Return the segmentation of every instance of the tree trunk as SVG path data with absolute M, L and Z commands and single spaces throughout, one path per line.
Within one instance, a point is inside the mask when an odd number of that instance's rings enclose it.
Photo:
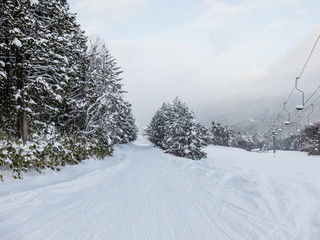
M 25 94 L 24 89 L 26 81 L 25 72 L 24 73 L 23 63 L 23 59 L 20 53 L 19 49 L 17 49 L 16 52 L 16 65 L 17 85 L 17 89 L 20 90 L 20 98 L 17 104 L 21 107 L 18 111 L 18 129 L 17 134 L 18 132 L 18 138 L 21 138 L 24 143 L 27 141 L 28 135 L 28 128 L 26 108 Z
M 21 137 L 24 143 L 27 141 L 28 137 L 28 130 L 27 115 L 25 110 L 24 109 L 21 115 Z M 24 105 L 26 104 L 23 104 L 24 108 L 25 107 Z

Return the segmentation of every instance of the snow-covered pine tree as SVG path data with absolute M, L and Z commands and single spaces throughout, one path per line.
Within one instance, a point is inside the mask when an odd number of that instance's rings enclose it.
M 211 130 L 210 130 L 212 134 L 212 139 L 210 143 L 216 145 L 225 146 L 229 146 L 230 132 L 228 128 L 228 126 L 223 126 L 219 123 L 212 122 Z
M 0 52 L 2 69 L 1 80 L 1 96 L 2 128 L 12 133 L 16 127 L 16 136 L 26 142 L 28 135 L 28 115 L 33 114 L 28 105 L 30 93 L 28 91 L 28 72 L 30 68 L 30 61 L 35 45 L 35 24 L 34 17 L 31 10 L 32 3 L 28 0 L 14 1 L 10 0 L 1 1 L 1 22 Z
M 123 93 L 120 75 L 121 73 L 120 69 L 117 65 L 115 58 L 111 55 L 106 46 L 99 38 L 91 41 L 87 56 L 88 62 L 86 70 L 86 76 L 84 85 L 76 96 L 73 109 L 77 112 L 77 122 L 81 122 L 82 118 L 84 121 L 79 125 L 84 134 L 101 140 L 111 146 L 116 143 L 123 143 L 135 140 L 136 136 L 136 129 L 131 111 L 131 105 L 123 99 Z
M 164 142 L 163 143 L 167 129 L 166 128 L 168 123 L 172 121 L 172 115 L 170 111 L 171 105 L 166 103 L 163 103 L 161 107 L 157 110 L 146 130 L 146 132 L 148 136 L 148 140 L 157 146 L 163 149 L 165 149 Z
M 128 143 L 136 140 L 138 131 L 136 126 L 135 124 L 135 120 L 132 113 L 131 105 L 128 101 L 123 101 L 123 104 L 120 105 L 120 111 L 118 115 L 117 122 L 118 127 L 119 143 L 124 144 L 124 143 Z
M 263 136 L 257 133 L 253 134 L 254 135 L 247 133 L 242 133 L 231 129 L 230 130 L 228 126 L 223 126 L 219 123 L 212 122 L 212 126 L 210 131 L 212 135 L 210 140 L 209 138 L 209 144 L 224 146 L 239 148 L 244 149 L 248 151 L 250 151 L 255 148 L 257 148 L 262 149 L 263 147 L 266 143 L 266 138 Z
M 11 114 L 14 110 L 15 111 L 13 98 L 14 92 L 12 81 L 13 67 L 15 60 L 11 48 L 10 44 L 13 40 L 10 33 L 10 29 L 15 29 L 12 23 L 14 18 L 12 14 L 12 9 L 15 5 L 10 1 L 0 1 L 0 13 L 1 11 L 0 20 L 0 122 L 1 130 L 11 132 L 11 133 L 15 132 L 15 127 L 13 123 L 14 121 Z
M 177 98 L 173 102 L 173 104 L 164 104 L 156 113 L 146 131 L 149 137 L 149 140 L 166 151 L 168 153 L 178 156 L 198 160 L 206 157 L 206 153 L 202 151 L 202 148 L 207 145 L 203 133 L 203 128 L 195 122 L 194 114 L 189 109 L 187 105 Z
M 60 115 L 63 102 L 64 86 L 69 78 L 68 75 L 69 68 L 65 48 L 70 40 L 64 36 L 65 32 L 57 22 L 62 16 L 62 7 L 60 1 L 51 1 L 37 0 L 31 6 L 30 11 L 33 16 L 34 26 L 34 47 L 32 51 L 30 62 L 31 66 L 28 72 L 28 91 L 31 92 L 29 104 L 33 113 L 31 117 L 30 127 L 36 132 L 46 132 L 58 123 L 58 119 Z
M 61 130 L 69 134 L 77 132 L 79 128 L 78 123 L 76 120 L 77 116 L 74 115 L 75 112 L 73 108 L 75 99 L 80 99 L 75 97 L 84 90 L 84 85 L 86 80 L 85 69 L 87 62 L 86 54 L 87 48 L 87 39 L 76 20 L 76 15 L 70 12 L 69 6 L 66 0 L 53 0 L 51 1 L 39 0 L 39 5 L 41 2 L 48 11 L 51 18 L 49 28 L 51 32 L 49 41 L 51 46 L 51 51 L 49 53 L 56 64 L 58 68 L 56 69 L 58 74 L 61 78 L 60 84 L 62 91 L 62 98 L 61 102 L 57 107 L 59 110 L 59 117 L 56 124 Z
M 104 44 L 98 41 L 91 41 L 88 53 L 88 64 L 85 73 L 86 71 L 85 83 L 77 89 L 73 104 L 73 111 L 77 111 L 77 122 L 81 122 L 82 118 L 84 121 L 79 126 L 85 135 L 97 138 L 101 141 L 108 143 L 108 145 L 112 145 L 112 141 L 111 139 L 115 130 L 115 124 L 114 119 L 116 114 L 114 104 L 118 100 L 116 95 L 111 96 L 111 83 L 109 78 L 110 74 L 110 57 Z M 111 98 L 115 101 L 111 102 Z
M 207 127 L 198 123 L 197 124 L 200 132 L 199 135 L 201 135 L 203 140 L 207 143 L 205 144 L 209 144 L 211 140 L 213 137 L 212 133 L 211 133 Z
M 300 135 L 291 135 L 282 139 L 280 143 L 280 148 L 283 150 L 298 151 L 300 148 L 299 144 L 300 140 Z
M 320 123 L 317 123 L 311 126 L 307 126 L 301 133 L 301 135 L 299 139 L 300 150 L 303 151 L 308 152 L 308 154 L 313 155 L 320 155 Z
M 77 163 L 91 155 L 95 155 L 101 158 L 111 154 L 112 144 L 129 142 L 136 138 L 136 130 L 130 104 L 123 99 L 123 91 L 119 76 L 121 72 L 114 59 L 109 53 L 104 45 L 91 60 L 85 43 L 87 39 L 76 22 L 75 15 L 70 13 L 67 1 L 63 0 L 2 0 L 0 4 L 0 111 L 0 139 L 3 143 L 0 148 L 0 152 L 9 152 L 0 156 L 0 165 L 10 165 L 17 178 L 21 178 L 21 172 L 33 168 L 39 171 L 46 166 L 53 168 L 63 166 L 67 163 Z M 24 142 L 30 140 L 26 146 L 22 146 L 21 140 L 12 139 L 16 136 Z M 32 138 L 28 138 L 28 133 L 32 133 Z
M 247 151 L 251 151 L 254 147 L 253 136 L 247 133 L 242 133 L 244 134 L 238 133 L 237 147 L 236 145 L 236 147 L 247 150 Z
M 17 136 L 25 141 L 28 134 L 27 130 L 30 126 L 34 130 L 45 129 L 48 122 L 59 123 L 58 118 L 67 108 L 69 96 L 73 89 L 74 84 L 79 80 L 81 73 L 80 69 L 81 53 L 86 52 L 85 43 L 86 39 L 75 20 L 74 16 L 68 12 L 68 4 L 64 1 L 57 0 L 49 1 L 40 0 L 36 1 L 25 0 L 13 1 L 8 0 L 1 3 L 1 8 L 4 13 L 1 18 L 1 37 L 0 41 L 1 67 L 1 91 L 5 92 L 1 96 L 1 107 L 5 110 L 1 121 L 7 124 L 6 129 L 10 129 L 18 125 Z M 11 113 L 5 118 L 7 112 Z
M 201 133 L 201 130 L 198 124 L 195 123 L 194 112 L 190 111 L 186 103 L 182 102 L 179 98 L 175 98 L 171 106 L 170 110 L 171 116 L 171 120 L 167 126 L 166 129 L 164 140 L 163 140 L 166 152 L 170 153 L 174 155 L 188 158 L 196 160 L 206 157 L 206 154 L 202 150 L 203 147 L 207 145 Z
M 266 145 L 266 140 L 263 135 L 262 135 L 258 133 L 254 133 L 252 137 L 253 142 L 254 146 L 253 148 L 254 148 L 258 149 L 263 150 Z

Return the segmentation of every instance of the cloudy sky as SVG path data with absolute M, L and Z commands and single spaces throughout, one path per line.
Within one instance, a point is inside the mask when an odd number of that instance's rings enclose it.
M 78 20 L 88 35 L 99 35 L 105 40 L 112 54 L 117 58 L 119 65 L 124 72 L 122 76 L 125 90 L 128 91 L 126 98 L 133 104 L 134 113 L 138 122 L 147 123 L 163 101 L 170 101 L 177 95 L 191 106 L 244 98 L 255 99 L 266 96 L 282 96 L 285 101 L 293 86 L 295 77 L 299 75 L 304 64 L 320 32 L 320 0 L 175 0 L 70 0 L 71 11 L 78 13 Z M 320 82 L 320 43 L 319 43 L 298 85 L 307 92 L 312 92 Z M 279 103 L 279 110 L 283 107 Z

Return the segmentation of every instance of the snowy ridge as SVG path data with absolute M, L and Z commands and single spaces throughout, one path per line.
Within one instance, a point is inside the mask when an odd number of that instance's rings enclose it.
M 171 156 L 153 147 L 143 139 L 139 139 L 136 143 L 118 146 L 114 157 L 103 160 L 89 160 L 77 166 L 69 166 L 58 173 L 48 171 L 45 175 L 27 176 L 21 182 L 10 179 L 1 184 L 0 195 L 0 227 L 1 239 L 149 239 L 235 239 L 239 240 L 262 239 L 270 240 L 305 239 L 315 240 L 320 239 L 320 177 L 318 173 L 320 162 L 320 157 L 311 157 L 299 152 L 278 152 L 276 159 L 270 154 L 252 153 L 237 149 L 211 146 L 207 147 L 208 159 L 194 161 Z

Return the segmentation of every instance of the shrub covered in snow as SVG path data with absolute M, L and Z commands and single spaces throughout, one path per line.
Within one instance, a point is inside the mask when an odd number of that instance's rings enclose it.
M 301 133 L 300 140 L 300 147 L 301 151 L 303 151 L 307 152 L 311 155 L 320 155 L 320 123 L 318 123 L 311 126 L 306 127 Z
M 202 148 L 207 145 L 206 140 L 206 134 L 208 132 L 204 130 L 204 127 L 199 124 L 195 123 L 194 114 L 189 109 L 187 105 L 178 98 L 176 98 L 171 105 L 164 103 L 160 109 L 156 113 L 152 119 L 146 131 L 148 136 L 148 139 L 157 146 L 163 149 L 167 152 L 176 156 L 198 160 L 206 157 L 206 153 L 202 151 Z
M 49 140 L 40 139 L 24 142 L 20 140 L 15 140 L 10 137 L 2 135 L 0 142 L 0 167 L 3 169 L 12 169 L 14 178 L 22 179 L 22 173 L 33 169 L 39 172 L 43 169 L 48 168 L 59 171 L 61 167 L 63 167 L 67 164 L 77 164 L 91 156 L 95 156 L 99 158 L 103 158 L 112 154 L 113 149 L 106 144 L 100 141 L 96 142 L 92 139 L 87 139 L 79 136 L 65 137 L 59 137 Z

